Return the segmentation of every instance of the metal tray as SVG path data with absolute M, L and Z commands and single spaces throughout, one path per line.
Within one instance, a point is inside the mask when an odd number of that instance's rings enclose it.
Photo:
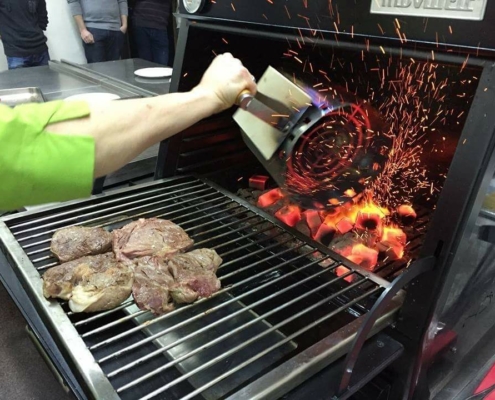
M 36 87 L 29 87 L 25 88 L 8 89 L 0 90 L 0 104 L 4 104 L 12 107 L 16 106 L 20 104 L 29 103 L 44 103 L 45 99 L 40 89 Z

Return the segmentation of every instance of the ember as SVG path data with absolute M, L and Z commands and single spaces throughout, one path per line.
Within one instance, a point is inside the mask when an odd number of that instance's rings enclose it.
M 269 191 L 268 192 L 261 195 L 258 199 L 258 206 L 262 208 L 265 208 L 270 206 L 277 202 L 284 197 L 284 196 L 281 190 L 277 188 Z
M 293 205 L 289 205 L 284 207 L 275 213 L 275 217 L 287 225 L 292 227 L 296 226 L 299 221 L 301 221 L 301 211 L 298 206 Z
M 254 189 L 263 191 L 266 190 L 267 186 L 267 182 L 269 181 L 269 177 L 267 176 L 259 175 L 255 175 L 250 178 L 249 179 L 249 187 Z
M 359 202 L 351 202 L 326 211 L 310 210 L 305 210 L 289 202 L 280 189 L 273 189 L 262 194 L 258 199 L 258 205 L 286 224 L 326 246 L 356 264 L 371 271 L 377 267 L 379 257 L 385 261 L 395 261 L 404 257 L 407 240 L 407 235 L 398 225 L 394 225 L 391 221 L 410 222 L 416 218 L 416 213 L 412 207 L 406 205 L 399 207 L 392 216 L 389 210 L 376 204 L 368 197 L 361 198 Z M 339 268 L 336 272 L 344 274 L 345 267 Z M 345 279 L 350 282 L 354 277 L 350 276 Z

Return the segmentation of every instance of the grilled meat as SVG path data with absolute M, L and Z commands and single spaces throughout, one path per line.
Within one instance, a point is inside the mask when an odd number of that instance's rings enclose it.
M 106 253 L 111 249 L 112 243 L 112 234 L 101 228 L 75 226 L 59 230 L 53 235 L 51 243 L 51 252 L 62 262 L 66 262 L 78 259 L 84 256 L 94 255 Z
M 168 262 L 169 269 L 175 281 L 170 290 L 172 298 L 178 303 L 191 303 L 198 299 L 198 297 L 209 297 L 221 288 L 221 284 L 215 274 L 222 261 L 222 260 L 214 250 L 206 249 L 198 249 L 188 253 L 175 255 Z
M 114 231 L 113 248 L 115 255 L 119 261 L 125 261 L 148 256 L 167 257 L 179 252 L 183 252 L 191 248 L 194 242 L 186 233 L 183 229 L 170 221 L 156 218 L 142 219 L 131 223 L 118 230 Z
M 112 253 L 107 253 L 102 255 L 84 257 L 49 269 L 43 276 L 43 293 L 46 298 L 60 298 L 69 301 L 69 306 L 73 312 L 93 312 L 107 310 L 117 306 L 130 296 L 133 280 L 133 273 L 131 268 L 123 263 L 117 261 Z
M 108 310 L 115 308 L 123 302 L 130 296 L 134 279 L 134 275 L 131 268 L 115 260 L 111 263 L 107 264 L 105 269 L 101 270 L 86 264 L 80 264 L 74 272 L 72 297 L 69 301 L 69 306 L 73 312 L 92 312 Z
M 178 303 L 192 303 L 200 297 L 208 297 L 219 290 L 221 285 L 215 274 L 222 260 L 213 249 L 199 249 L 183 254 L 177 254 L 168 259 L 153 257 L 146 257 L 136 260 L 134 284 L 132 290 L 134 298 L 140 309 L 147 310 L 159 315 L 175 309 L 171 299 Z
M 52 268 L 45 272 L 42 278 L 43 280 L 43 290 L 45 298 L 59 298 L 65 300 L 69 300 L 72 295 L 74 272 L 77 267 L 82 264 L 101 269 L 106 265 L 115 261 L 114 257 L 112 253 L 107 253 L 102 255 L 82 257 L 80 259 L 65 263 Z
M 135 268 L 135 277 L 132 289 L 133 296 L 139 308 L 143 310 L 148 310 L 158 315 L 166 313 L 174 309 L 169 293 L 169 288 L 174 285 L 174 280 L 170 273 L 167 265 L 162 259 L 155 257 L 145 257 L 137 260 Z

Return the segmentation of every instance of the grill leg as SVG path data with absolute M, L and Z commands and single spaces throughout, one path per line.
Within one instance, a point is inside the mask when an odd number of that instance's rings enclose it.
M 338 389 L 339 395 L 343 394 L 349 387 L 352 374 L 356 363 L 362 348 L 368 336 L 376 321 L 383 312 L 386 306 L 393 298 L 405 285 L 409 283 L 420 275 L 432 269 L 435 265 L 436 257 L 432 256 L 418 260 L 414 263 L 402 274 L 395 279 L 388 288 L 387 287 L 368 314 L 365 321 L 361 326 L 355 338 L 350 352 L 348 353 L 344 363 L 344 369 L 342 379 Z

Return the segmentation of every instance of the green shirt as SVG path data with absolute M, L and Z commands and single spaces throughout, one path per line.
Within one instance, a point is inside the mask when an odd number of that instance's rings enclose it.
M 0 105 L 0 169 L 1 173 L 0 196 L 0 210 L 12 210 L 22 206 L 69 200 L 88 196 L 91 192 L 93 181 L 95 157 L 95 145 L 94 138 L 90 136 L 78 136 L 49 133 L 46 128 L 49 124 L 89 116 L 89 106 L 84 102 L 69 102 L 57 101 L 40 104 L 32 104 L 20 105 L 13 109 L 4 105 Z

